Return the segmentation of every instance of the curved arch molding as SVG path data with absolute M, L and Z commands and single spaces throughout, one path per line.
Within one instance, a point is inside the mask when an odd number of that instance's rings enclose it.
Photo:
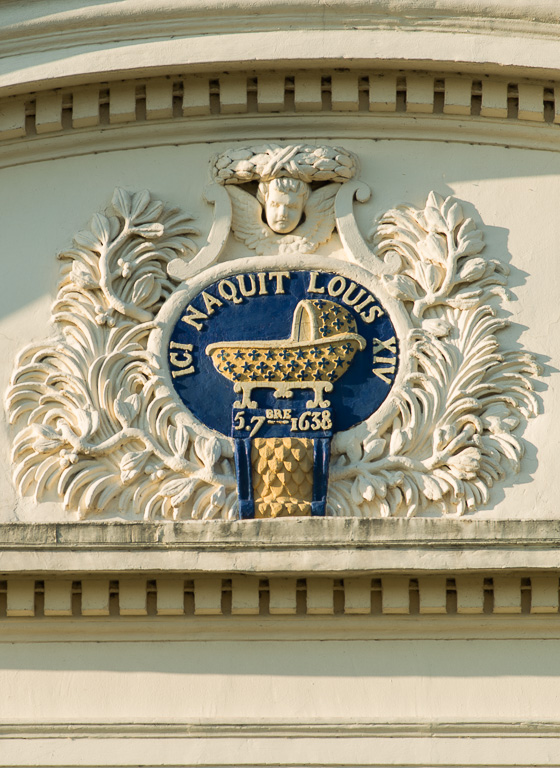
M 0 101 L 0 165 L 7 166 L 47 159 L 128 148 L 174 144 L 227 139 L 239 131 L 247 138 L 297 137 L 307 135 L 327 137 L 339 132 L 354 138 L 440 140 L 558 151 L 560 144 L 560 86 L 548 79 L 494 77 L 470 73 L 366 69 L 329 70 L 276 68 L 228 73 L 182 74 L 89 83 L 12 96 Z

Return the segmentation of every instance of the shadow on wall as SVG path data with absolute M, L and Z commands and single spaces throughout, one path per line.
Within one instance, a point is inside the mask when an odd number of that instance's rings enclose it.
M 234 641 L 225 643 L 221 641 L 153 642 L 98 642 L 21 644 L 2 644 L 0 670 L 83 670 L 166 674 L 255 676 L 336 677 L 344 678 L 421 676 L 426 677 L 471 677 L 532 676 L 547 678 L 560 676 L 560 644 L 555 640 L 413 640 L 391 640 L 320 641 Z M 41 653 L 29 653 L 30 647 L 41 648 Z

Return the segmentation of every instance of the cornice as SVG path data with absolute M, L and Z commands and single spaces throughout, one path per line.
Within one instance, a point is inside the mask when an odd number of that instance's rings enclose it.
M 559 151 L 560 91 L 553 81 L 526 78 L 478 77 L 466 73 L 365 69 L 349 71 L 261 69 L 229 74 L 169 75 L 157 78 L 124 80 L 117 83 L 100 82 L 7 98 L 0 102 L 0 166 L 10 166 L 45 160 L 118 150 L 224 140 L 240 134 L 246 139 L 343 136 L 350 138 L 402 139 L 420 141 L 442 141 L 554 151 Z
M 413 30 L 417 32 L 439 32 L 451 34 L 465 32 L 475 35 L 486 34 L 491 26 L 494 35 L 551 39 L 557 37 L 560 14 L 545 14 L 539 19 L 522 15 L 517 18 L 495 14 L 468 14 L 463 7 L 456 12 L 432 13 L 415 5 L 407 9 L 373 8 L 362 3 L 348 4 L 303 4 L 252 2 L 223 8 L 218 13 L 205 3 L 186 11 L 183 4 L 162 10 L 160 5 L 142 9 L 142 4 L 136 3 L 128 9 L 112 4 L 103 7 L 102 14 L 96 5 L 80 14 L 67 13 L 21 21 L 8 19 L 0 31 L 2 57 L 42 51 L 59 50 L 74 46 L 106 44 L 111 36 L 121 41 L 155 41 L 163 38 L 192 37 L 249 32 L 260 34 L 272 32 L 361 30 L 370 31 Z M 5 15 L 0 6 L 0 18 Z
M 254 20 L 256 30 L 271 28 L 273 21 L 290 20 L 296 26 L 303 21 L 311 28 L 351 27 L 360 20 L 364 25 L 388 22 L 438 24 L 447 20 L 459 25 L 479 20 L 506 24 L 525 23 L 528 29 L 538 29 L 540 25 L 557 24 L 560 20 L 560 13 L 556 0 L 542 0 L 528 4 L 522 0 L 390 0 L 282 0 L 237 0 L 231 3 L 220 0 L 169 0 L 156 4 L 143 0 L 125 0 L 100 4 L 77 0 L 73 2 L 37 0 L 33 2 L 5 2 L 0 5 L 0 16 L 5 37 L 30 35 L 38 32 L 45 35 L 50 31 L 98 29 L 121 26 L 130 28 L 143 23 L 153 23 L 158 20 L 175 24 L 178 32 L 188 29 L 198 33 L 197 22 L 205 25 L 203 29 L 228 29 L 233 21 L 239 29 L 250 19 Z
M 529 13 L 524 4 L 511 2 L 477 3 L 458 2 L 418 3 L 399 1 L 315 3 L 261 0 L 232 3 L 172 2 L 156 4 L 129 1 L 121 3 L 60 5 L 39 3 L 0 5 L 0 90 L 6 95 L 85 82 L 190 71 L 239 70 L 256 61 L 262 66 L 352 67 L 367 66 L 438 69 L 449 66 L 470 72 L 555 77 L 560 69 L 560 55 L 557 45 L 560 17 L 556 3 L 541 3 Z
M 310 575 L 328 577 L 368 574 L 493 573 L 546 572 L 560 569 L 560 523 L 553 521 L 509 520 L 370 519 L 342 518 L 310 519 L 302 518 L 293 520 L 225 521 L 170 523 L 83 522 L 38 524 L 14 523 L 0 525 L 1 572 L 6 575 L 53 573 L 64 574 L 97 573 L 146 574 L 158 572 L 206 575 L 257 574 L 279 577 Z

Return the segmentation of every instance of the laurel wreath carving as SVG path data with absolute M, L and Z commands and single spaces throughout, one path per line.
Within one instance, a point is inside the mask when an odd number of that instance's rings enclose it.
M 15 482 L 21 495 L 34 494 L 36 499 L 62 499 L 64 508 L 83 518 L 92 514 L 108 516 L 142 514 L 145 518 L 198 519 L 238 517 L 235 477 L 230 442 L 198 431 L 162 384 L 156 363 L 146 345 L 158 311 L 177 283 L 167 275 L 166 264 L 179 256 L 187 260 L 196 254 L 190 215 L 168 208 L 145 192 L 131 194 L 117 188 L 109 215 L 95 214 L 88 229 L 75 235 L 74 248 L 61 254 L 62 276 L 52 318 L 60 336 L 48 344 L 30 346 L 20 354 L 6 399 L 7 412 L 15 430 L 12 455 Z M 523 417 L 534 416 L 538 409 L 530 380 L 539 370 L 529 353 L 502 350 L 496 335 L 508 322 L 496 315 L 506 282 L 506 268 L 501 263 L 482 258 L 482 234 L 451 197 L 444 200 L 432 192 L 423 211 L 406 205 L 386 213 L 371 233 L 372 257 L 400 264 L 393 274 L 382 277 L 388 292 L 405 304 L 410 318 L 409 346 L 415 369 L 394 395 L 394 419 L 380 432 L 372 428 L 365 438 L 357 441 L 351 431 L 334 437 L 327 514 L 372 516 L 415 515 L 437 504 L 442 514 L 462 514 L 487 502 L 492 484 L 518 468 L 524 448 L 513 432 Z
M 230 149 L 215 158 L 212 170 L 215 181 L 220 184 L 243 184 L 253 181 L 269 181 L 277 177 L 288 176 L 308 183 L 315 182 L 344 182 L 353 177 L 357 169 L 357 163 L 353 155 L 339 147 L 328 146 L 298 145 L 281 146 L 274 144 Z

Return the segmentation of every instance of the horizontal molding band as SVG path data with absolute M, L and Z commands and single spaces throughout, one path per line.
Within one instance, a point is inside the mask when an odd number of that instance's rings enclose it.
M 310 577 L 260 578 L 256 576 L 234 576 L 227 578 L 217 575 L 172 577 L 155 574 L 123 578 L 107 576 L 103 578 L 9 578 L 0 583 L 0 630 L 17 619 L 30 618 L 42 619 L 67 618 L 96 621 L 108 616 L 107 630 L 118 618 L 149 617 L 155 619 L 175 617 L 183 623 L 169 629 L 188 634 L 192 625 L 206 617 L 221 617 L 233 631 L 232 621 L 240 617 L 266 621 L 273 617 L 330 617 L 339 623 L 356 617 L 384 620 L 396 616 L 446 616 L 451 621 L 464 619 L 466 615 L 479 618 L 497 616 L 542 615 L 556 618 L 558 625 L 560 577 L 558 572 L 554 574 L 525 576 L 521 575 L 427 575 L 414 578 L 406 574 L 379 577 L 364 576 L 339 579 Z M 375 631 L 376 625 L 356 623 L 357 631 Z M 248 632 L 247 621 L 242 621 L 236 629 Z M 279 627 L 262 624 L 262 629 L 278 631 Z
M 149 577 L 155 573 L 227 576 L 249 574 L 282 577 L 322 576 L 331 578 L 379 574 L 480 574 L 485 576 L 522 573 L 526 576 L 560 572 L 560 522 L 552 520 L 462 520 L 419 518 L 414 519 L 301 518 L 254 521 L 198 521 L 149 523 L 145 522 L 0 523 L 1 573 L 8 577 L 31 575 L 114 574 Z
M 354 138 L 373 138 L 452 141 L 555 151 L 560 150 L 560 87 L 551 81 L 486 78 L 482 80 L 466 75 L 420 72 L 409 75 L 399 71 L 374 71 L 320 72 L 307 70 L 292 72 L 270 71 L 221 75 L 173 76 L 90 85 L 9 98 L 0 102 L 0 165 L 7 166 L 97 152 L 213 140 L 230 140 L 241 132 L 244 139 L 304 136 L 310 132 L 319 137 L 342 133 Z
M 1 573 L 8 577 L 45 574 L 55 576 L 90 574 L 150 575 L 155 573 L 205 575 L 255 574 L 293 577 L 310 575 L 329 577 L 371 574 L 461 574 L 524 573 L 533 575 L 560 572 L 560 524 L 556 521 L 508 521 L 403 519 L 347 519 L 343 518 L 311 519 L 300 518 L 296 520 L 228 521 L 192 521 L 181 523 L 20 523 L 0 524 Z
M 70 31 L 62 39 L 52 30 L 51 35 L 62 41 L 60 50 L 45 43 L 45 26 L 36 40 L 36 48 L 32 47 L 33 36 L 17 41 L 17 29 L 13 28 L 11 54 L 0 58 L 0 89 L 7 95 L 82 82 L 171 73 L 217 70 L 235 71 L 247 66 L 247 60 L 258 62 L 260 66 L 335 67 L 377 65 L 421 69 L 438 67 L 479 72 L 483 75 L 510 72 L 515 76 L 533 72 L 538 77 L 556 77 L 560 69 L 557 24 L 542 25 L 522 23 L 518 33 L 515 23 L 489 31 L 488 21 L 467 16 L 462 22 L 440 24 L 439 20 L 405 23 L 399 14 L 392 15 L 390 24 L 357 23 L 353 29 L 349 18 L 325 24 L 325 14 L 314 18 L 313 12 L 292 27 L 286 16 L 277 24 L 255 22 L 255 13 L 230 18 L 229 28 L 226 12 L 218 29 L 191 32 L 183 26 L 182 33 L 168 25 L 159 32 L 146 22 L 130 25 L 124 36 L 110 30 L 106 22 L 104 35 Z
M 274 722 L 249 723 L 241 722 L 156 722 L 42 723 L 3 723 L 0 727 L 0 740 L 14 737 L 55 739 L 106 738 L 206 738 L 261 739 L 265 738 L 320 739 L 331 736 L 339 738 L 404 737 L 421 738 L 489 738 L 493 737 L 520 738 L 528 736 L 542 738 L 560 738 L 560 722 L 431 722 L 419 720 L 407 722 L 307 722 L 295 721 L 290 723 Z
M 0 766 L 12 768 L 74 768 L 80 766 L 95 768 L 154 768 L 162 765 L 189 767 L 222 768 L 264 768 L 271 765 L 281 768 L 300 768 L 305 765 L 314 768 L 388 768 L 525 768 L 534 767 L 559 768 L 560 740 L 553 732 L 544 738 L 542 733 L 518 731 L 515 725 L 506 731 L 479 733 L 475 724 L 462 731 L 428 733 L 418 730 L 363 733 L 354 734 L 348 731 L 323 733 L 318 729 L 296 736 L 289 731 L 266 733 L 243 733 L 239 728 L 219 736 L 198 734 L 194 737 L 177 734 L 164 736 L 118 733 L 78 736 L 67 732 L 53 738 L 39 733 L 32 737 L 26 734 L 1 737 Z
M 256 32 L 260 33 L 280 29 L 345 29 L 354 27 L 369 29 L 392 29 L 397 23 L 402 27 L 425 31 L 444 29 L 451 32 L 487 30 L 490 18 L 494 35 L 556 37 L 560 16 L 556 0 L 544 0 L 529 5 L 511 0 L 492 0 L 480 8 L 467 0 L 448 0 L 434 18 L 433 0 L 342 0 L 310 4 L 300 1 L 282 0 L 272 3 L 268 0 L 242 0 L 229 7 L 211 0 L 168 0 L 164 9 L 146 0 L 122 0 L 118 3 L 107 3 L 101 8 L 95 5 L 71 9 L 63 2 L 51 4 L 49 15 L 44 14 L 41 3 L 35 3 L 37 10 L 31 8 L 25 18 L 8 7 L 2 10 L 0 36 L 4 56 L 81 45 L 95 45 L 109 40 L 132 40 L 141 37 L 194 36 L 244 31 L 249 14 Z
M 61 617 L 13 618 L 0 620 L 0 648 L 3 643 L 55 643 L 94 642 L 117 643 L 154 642 L 256 642 L 377 641 L 426 641 L 481 640 L 495 642 L 510 640 L 560 640 L 560 623 L 557 615 L 440 615 L 415 615 L 402 616 L 391 615 L 359 616 L 209 616 L 192 618 L 163 616 L 137 617 L 132 616 L 102 617 Z
M 130 550 L 152 548 L 163 550 L 230 551 L 241 549 L 273 551 L 304 549 L 316 551 L 346 546 L 348 550 L 375 550 L 393 548 L 412 550 L 427 547 L 434 551 L 448 549 L 459 550 L 501 549 L 530 551 L 534 549 L 555 551 L 560 549 L 560 520 L 517 519 L 513 520 L 487 520 L 468 518 L 393 518 L 385 519 L 330 517 L 320 519 L 301 517 L 239 521 L 212 520 L 208 521 L 148 522 L 97 521 L 34 523 L 20 522 L 0 523 L 0 549 L 5 557 L 8 550 L 32 550 L 38 554 L 41 550 L 72 551 L 79 549 L 111 550 L 126 547 Z
M 34 139 L 0 142 L 0 168 L 5 168 L 52 160 L 109 152 L 164 146 L 181 146 L 190 144 L 232 141 L 234 136 L 242 136 L 244 141 L 277 141 L 280 134 L 284 140 L 331 140 L 337 138 L 394 141 L 430 141 L 555 152 L 560 152 L 560 135 L 549 124 L 529 126 L 497 120 L 491 124 L 476 118 L 465 119 L 427 115 L 413 117 L 399 114 L 379 116 L 364 114 L 354 115 L 351 121 L 343 115 L 336 114 L 322 121 L 321 115 L 300 115 L 297 119 L 283 115 L 222 117 L 193 119 L 187 124 L 168 122 L 157 125 L 142 123 L 118 128 L 114 127 Z

